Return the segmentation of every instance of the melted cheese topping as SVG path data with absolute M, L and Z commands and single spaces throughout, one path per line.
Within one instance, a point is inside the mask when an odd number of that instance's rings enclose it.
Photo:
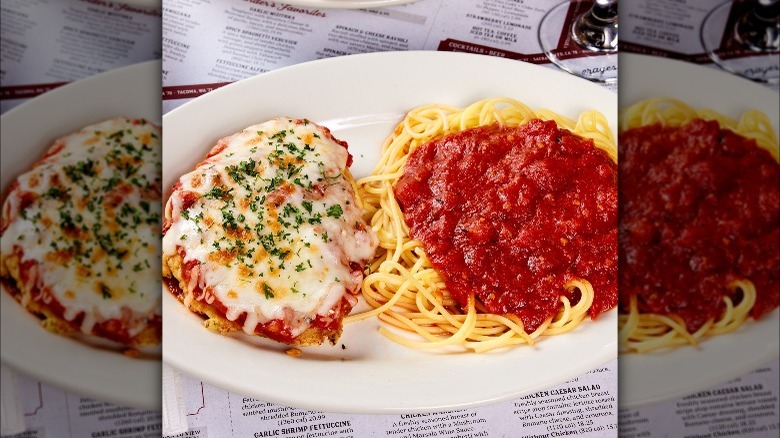
M 159 274 L 161 200 L 161 151 L 159 127 L 143 120 L 117 118 L 89 126 L 57 141 L 43 158 L 28 172 L 20 176 L 3 206 L 3 223 L 9 225 L 3 233 L 1 246 L 4 256 L 14 253 L 22 255 L 21 265 L 32 260 L 36 266 L 20 277 L 27 279 L 21 286 L 23 303 L 34 298 L 48 304 L 54 299 L 64 307 L 64 319 L 71 321 L 83 313 L 82 333 L 91 334 L 95 324 L 110 320 L 122 320 L 131 337 L 145 329 L 149 320 L 161 314 L 161 282 Z
M 243 328 L 246 333 L 254 334 L 258 325 L 273 320 L 282 320 L 294 338 L 303 332 L 317 315 L 327 316 L 346 294 L 357 292 L 362 276 L 361 267 L 372 257 L 377 245 L 376 235 L 364 222 L 353 189 L 344 174 L 349 156 L 346 147 L 334 140 L 326 129 L 305 120 L 292 120 L 283 118 L 252 126 L 219 142 L 210 156 L 193 171 L 183 176 L 166 209 L 171 224 L 163 239 L 163 253 L 173 255 L 184 249 L 184 265 L 194 260 L 200 264 L 197 284 L 204 293 L 199 298 L 210 304 L 215 299 L 225 306 L 227 319 L 235 321 L 243 314 L 247 315 Z M 185 304 L 189 305 L 193 298 L 194 284 L 186 289 Z M 357 270 L 351 267 L 352 262 L 361 265 Z

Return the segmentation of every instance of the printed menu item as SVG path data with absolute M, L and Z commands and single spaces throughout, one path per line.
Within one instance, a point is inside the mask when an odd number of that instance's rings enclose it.
M 694 393 L 683 398 L 632 409 L 620 410 L 619 432 L 621 437 L 632 438 L 655 436 L 681 436 L 693 438 L 738 436 L 739 437 L 758 437 L 777 436 L 780 426 L 778 415 L 780 408 L 780 390 L 778 390 L 780 364 L 777 360 L 751 373 L 723 384 Z
M 18 380 L 21 397 L 20 403 L 27 427 L 26 431 L 13 437 L 37 438 L 61 436 L 82 437 L 119 437 L 146 438 L 159 437 L 162 429 L 160 412 L 115 405 L 70 393 L 34 379 L 19 375 Z
M 440 0 L 418 2 L 389 8 L 370 10 L 315 9 L 298 7 L 272 1 L 251 1 L 247 0 L 213 1 L 204 0 L 194 4 L 186 0 L 170 0 L 164 5 L 163 38 L 163 89 L 164 109 L 169 109 L 182 103 L 181 99 L 193 98 L 234 81 L 283 67 L 317 59 L 359 53 L 394 50 L 421 50 L 431 22 L 439 6 Z
M 0 38 L 2 68 L 0 72 L 0 109 L 4 112 L 28 99 L 69 82 L 119 67 L 161 57 L 160 40 L 161 10 L 139 7 L 124 3 L 98 0 L 39 0 L 35 1 L 9 0 L 3 2 L 0 18 L 1 29 Z
M 671 58 L 705 65 L 754 80 L 775 91 L 780 90 L 778 79 L 780 60 L 777 50 L 758 51 L 756 47 L 747 48 L 748 42 L 740 40 L 737 23 L 747 21 L 759 26 L 763 21 L 756 16 L 760 3 L 752 0 L 735 0 L 731 2 L 713 2 L 706 0 L 659 0 L 655 1 L 634 1 L 621 3 L 621 33 L 620 50 L 624 53 L 634 53 Z M 755 35 L 763 35 L 762 31 L 756 31 Z
M 164 4 L 163 37 L 163 110 L 167 112 L 193 98 L 235 81 L 291 65 L 324 58 L 370 52 L 414 50 L 454 51 L 501 57 L 539 64 L 556 70 L 539 46 L 538 29 L 542 17 L 559 2 L 555 0 L 533 2 L 509 0 L 426 0 L 378 9 L 322 9 L 298 7 L 267 0 L 198 0 L 168 0 Z M 593 68 L 600 68 L 598 56 L 593 56 Z
M 644 1 L 624 2 L 620 4 L 621 25 L 620 42 L 620 51 L 667 57 L 700 63 L 710 63 L 709 57 L 705 54 L 699 37 L 702 23 L 713 6 L 713 2 L 706 0 L 687 0 L 683 2 L 672 0 L 660 0 L 656 1 Z
M 180 375 L 188 430 L 163 435 L 167 438 L 234 436 L 239 437 L 272 437 L 295 438 L 322 437 L 389 437 L 406 438 L 429 437 L 511 437 L 564 436 L 569 435 L 587 437 L 617 436 L 617 360 L 613 361 L 556 387 L 507 402 L 466 409 L 436 412 L 381 415 L 328 413 L 282 406 L 219 389 L 184 375 Z M 162 390 L 168 390 L 171 386 L 167 385 Z

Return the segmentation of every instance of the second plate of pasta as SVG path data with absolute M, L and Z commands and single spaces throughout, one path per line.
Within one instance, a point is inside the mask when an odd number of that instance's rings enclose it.
M 664 340 L 660 334 L 669 330 L 657 331 L 660 324 L 648 326 L 621 314 L 624 340 L 620 361 L 621 406 L 631 407 L 681 397 L 736 378 L 760 367 L 777 358 L 779 341 L 777 331 L 780 312 L 771 306 L 757 321 L 748 315 L 755 293 L 751 283 L 735 282 L 730 286 L 740 289 L 750 300 L 744 299 L 729 312 L 707 324 L 686 339 L 669 332 Z M 621 80 L 621 109 L 631 108 L 621 121 L 626 129 L 663 121 L 666 126 L 684 125 L 691 119 L 717 120 L 722 128 L 756 140 L 758 145 L 768 150 L 775 160 L 777 156 L 777 132 L 780 120 L 777 105 L 777 94 L 762 86 L 715 69 L 659 58 L 626 54 L 620 61 L 625 80 Z M 632 326 L 644 325 L 645 335 L 630 337 Z

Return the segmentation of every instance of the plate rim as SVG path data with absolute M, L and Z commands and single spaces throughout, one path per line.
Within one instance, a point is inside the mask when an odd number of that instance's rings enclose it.
M 614 115 L 607 114 L 612 130 L 617 131 L 617 95 L 604 87 L 549 68 L 490 56 L 464 53 L 425 51 L 415 51 L 366 53 L 311 61 L 282 68 L 234 82 L 183 104 L 166 113 L 163 118 L 166 129 L 164 133 L 164 155 L 172 140 L 166 141 L 166 135 L 173 136 L 171 121 L 197 113 L 199 106 L 207 106 L 222 99 L 221 95 L 229 96 L 254 81 L 261 81 L 260 77 L 276 77 L 295 71 L 317 67 L 325 68 L 334 63 L 349 65 L 353 63 L 368 62 L 377 57 L 400 57 L 407 61 L 427 57 L 426 61 L 431 63 L 431 57 L 438 57 L 437 63 L 444 59 L 450 62 L 464 62 L 478 60 L 491 63 L 499 63 L 503 66 L 516 65 L 515 73 L 528 68 L 539 74 L 543 73 L 549 82 L 549 77 L 558 78 L 569 85 L 576 84 L 577 88 L 588 87 L 604 99 L 610 99 L 609 103 L 604 105 L 614 109 Z M 267 401 L 311 409 L 325 409 L 330 412 L 365 413 L 381 414 L 415 412 L 426 412 L 473 407 L 514 399 L 525 393 L 530 393 L 563 383 L 613 359 L 617 356 L 617 311 L 613 310 L 594 321 L 589 321 L 588 325 L 600 322 L 604 324 L 614 323 L 614 338 L 602 347 L 610 352 L 595 359 L 595 355 L 589 356 L 592 361 L 582 360 L 588 366 L 578 368 L 575 372 L 560 376 L 555 383 L 546 382 L 539 386 L 522 392 L 512 391 L 476 401 L 431 407 L 407 406 L 357 406 L 353 403 L 324 406 L 299 399 L 291 402 L 289 398 L 267 393 L 260 395 L 240 384 L 235 385 L 202 373 L 191 361 L 171 355 L 164 345 L 175 345 L 175 343 L 164 344 L 163 361 L 173 368 L 203 382 L 240 394 L 244 394 Z M 168 306 L 175 306 L 177 315 L 188 319 L 189 312 L 169 293 L 164 291 L 163 310 L 165 323 L 173 324 Z M 167 192 L 169 183 L 165 175 L 167 168 L 163 167 L 163 183 Z M 203 150 L 197 151 L 206 154 L 208 147 L 202 144 Z M 226 127 L 224 135 L 230 135 Z

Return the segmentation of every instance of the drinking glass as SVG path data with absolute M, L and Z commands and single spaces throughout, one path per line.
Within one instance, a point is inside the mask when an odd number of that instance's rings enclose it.
M 544 53 L 556 66 L 574 75 L 597 82 L 614 83 L 617 79 L 618 21 L 617 0 L 596 0 L 591 7 L 574 18 L 568 28 L 564 30 L 571 4 L 568 0 L 551 9 L 541 20 L 539 30 L 539 42 Z
M 780 0 L 754 0 L 747 2 L 726 2 L 713 9 L 705 18 L 702 24 L 700 35 L 702 44 L 708 56 L 720 67 L 730 72 L 758 82 L 776 84 L 780 83 Z M 744 12 L 739 15 L 732 14 L 732 9 L 745 4 Z

